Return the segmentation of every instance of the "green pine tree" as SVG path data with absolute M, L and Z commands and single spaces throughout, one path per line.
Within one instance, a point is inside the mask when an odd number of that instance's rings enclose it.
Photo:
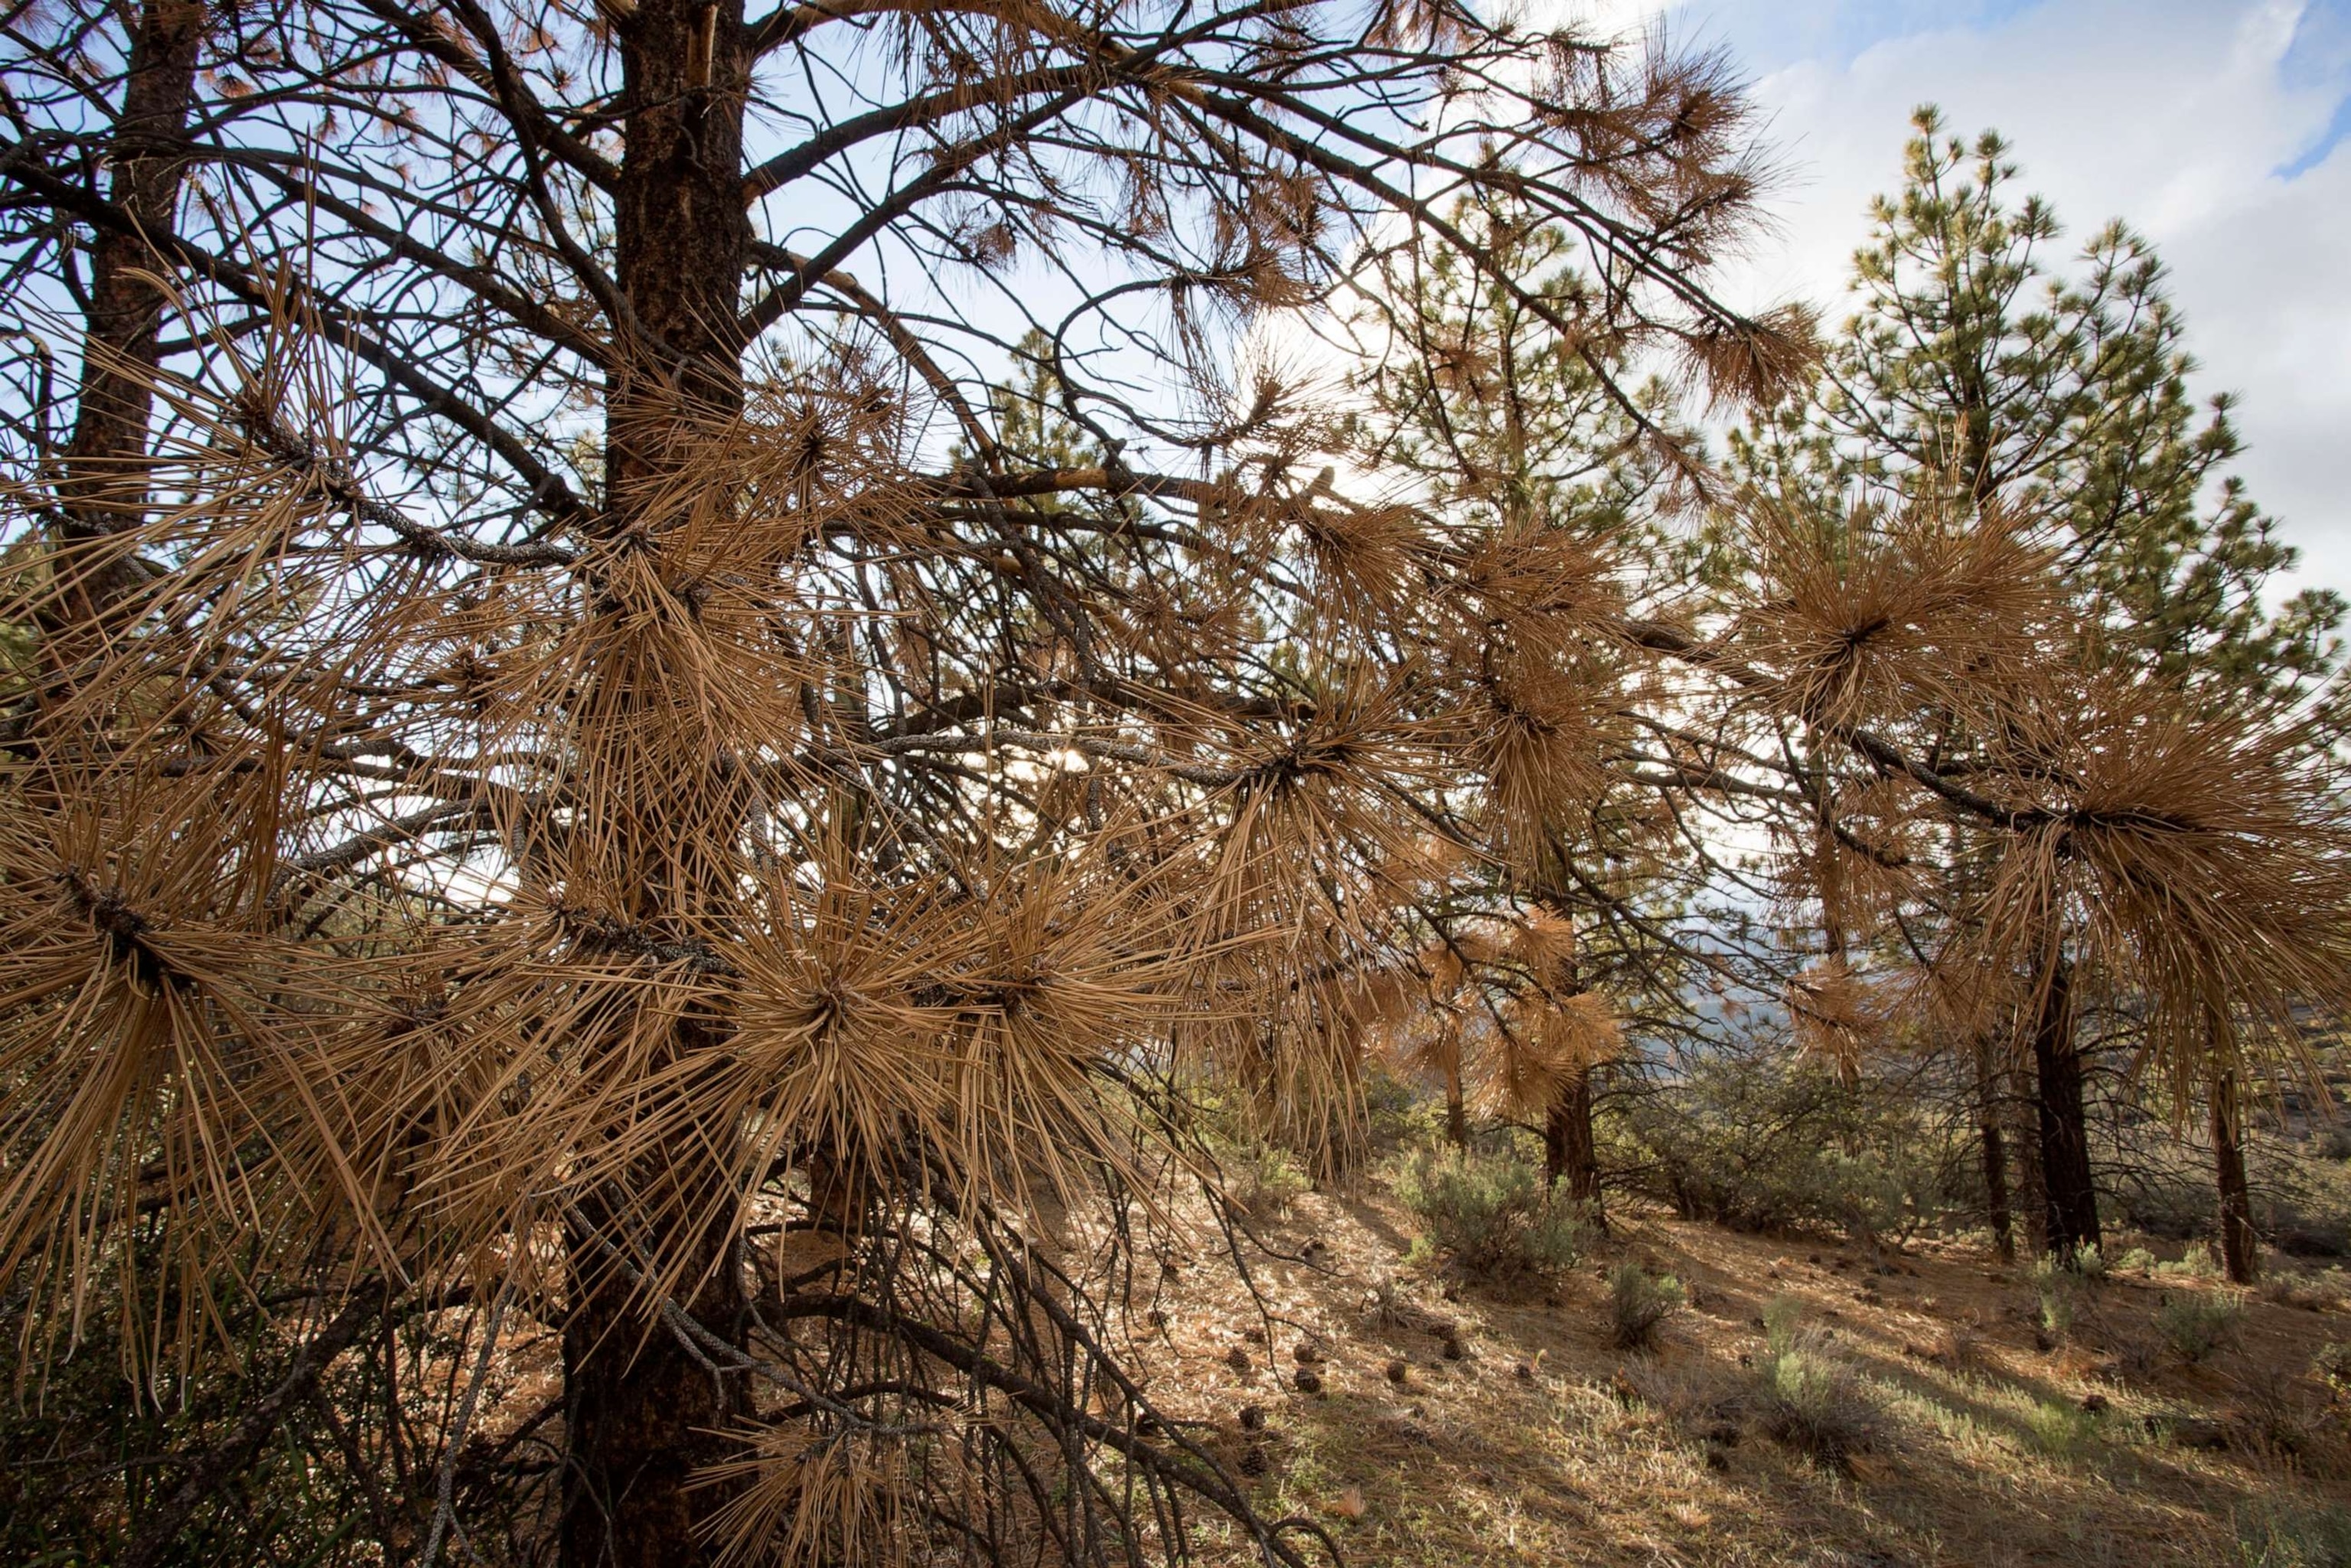
M 2018 194 L 2010 145 L 1992 131 L 1966 141 L 1929 106 L 1915 113 L 1900 192 L 1872 203 L 1872 234 L 1855 256 L 1853 313 L 1827 348 L 1813 383 L 1732 438 L 1733 471 L 1755 491 L 1831 528 L 1877 515 L 1852 504 L 1865 496 L 1925 499 L 2021 520 L 2056 551 L 2074 611 L 2100 657 L 2179 685 L 2201 703 L 2306 706 L 2327 718 L 2310 732 L 2325 743 L 2341 736 L 2344 598 L 2314 588 L 2276 601 L 2270 587 L 2296 559 L 2234 469 L 2243 449 L 2224 393 L 2199 404 L 2189 390 L 2197 368 L 2160 260 L 2145 238 L 2112 221 L 2069 255 L 2056 214 L 2041 197 Z M 2059 1246 L 2096 1236 L 2071 1011 L 2062 1001 L 2038 1029 L 2034 1095 L 2041 1165 L 2025 1168 L 2025 1186 L 2045 1196 L 2052 1227 L 2070 1198 L 2075 1212 Z M 2224 1232 L 2232 1274 L 2250 1274 L 2249 1223 L 2231 1081 L 2211 1084 Z M 1997 1115 L 1980 1106 L 1987 1183 L 1997 1216 L 2006 1200 Z M 1969 877 L 1968 849 L 1955 839 L 1944 883 L 1959 888 Z M 1997 1094 L 1997 1073 L 1986 1070 L 1979 1092 Z M 2044 994 L 2066 995 L 2061 968 Z
M 2069 256 L 2055 212 L 2041 197 L 2016 195 L 2017 165 L 1996 131 L 1964 141 L 1928 106 L 1915 114 L 1900 192 L 1872 203 L 1872 235 L 1855 257 L 1855 310 L 1829 346 L 1814 385 L 1734 439 L 1734 465 L 1759 487 L 1829 510 L 1858 489 L 1944 487 L 1969 507 L 2000 507 L 2032 518 L 2055 542 L 2085 619 L 2103 632 L 2112 653 L 2228 700 L 2310 696 L 2341 664 L 2342 596 L 2309 589 L 2273 604 L 2264 591 L 2296 559 L 2233 468 L 2243 449 L 2225 393 L 2199 404 L 2189 387 L 2196 368 L 2162 264 L 2148 243 L 2120 222 L 2108 223 Z

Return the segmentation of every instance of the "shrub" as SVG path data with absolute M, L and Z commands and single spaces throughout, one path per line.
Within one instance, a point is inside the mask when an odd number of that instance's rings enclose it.
M 1583 1254 L 1591 1239 L 1591 1226 L 1575 1203 L 1546 1184 L 1540 1170 L 1509 1156 L 1423 1147 L 1408 1153 L 1395 1168 L 1395 1195 L 1426 1228 L 1416 1253 L 1447 1255 L 1452 1266 L 1477 1278 L 1501 1280 L 1557 1272 L 1573 1266 Z
M 2174 1353 L 2189 1364 L 2201 1363 L 2236 1336 L 2244 1312 L 2241 1298 L 2230 1292 L 2167 1292 L 2160 1300 L 2155 1321 L 2157 1328 Z
M 2179 1260 L 2158 1262 L 2151 1271 L 2155 1277 L 2196 1280 L 2210 1280 L 2218 1277 L 2219 1270 L 2207 1250 L 2200 1246 L 2191 1246 Z
M 2078 1458 L 2095 1438 L 2097 1416 L 2068 1399 L 2036 1400 L 2025 1418 L 2025 1425 L 2034 1448 L 2050 1458 L 2068 1461 Z
M 1633 1142 L 1621 1161 L 1650 1194 L 1670 1204 L 1680 1216 L 1751 1231 L 1809 1224 L 1834 1226 L 1872 1249 L 1975 1199 L 1953 1186 L 1953 1176 L 1971 1169 L 1963 1143 L 1895 1086 L 1870 1081 L 1850 1085 L 1832 1067 L 1813 1058 L 1725 1051 L 1699 1057 L 1674 1082 L 1633 1101 L 1625 1109 L 1625 1130 Z
M 1628 1260 L 1618 1265 L 1609 1276 L 1609 1312 L 1612 1342 L 1620 1349 L 1644 1349 L 1653 1344 L 1665 1320 L 1687 1302 L 1685 1289 L 1675 1276 L 1652 1274 L 1637 1263 Z
M 2307 1381 L 2266 1360 L 2251 1364 L 2229 1380 L 2232 1388 L 2226 1416 L 2234 1430 L 2232 1448 L 2296 1466 L 2314 1457 L 2328 1423 L 2327 1415 Z
M 1259 1219 L 1280 1218 L 1296 1198 L 1311 1188 L 1312 1183 L 1300 1157 L 1292 1152 L 1259 1139 L 1249 1139 L 1219 1151 L 1217 1159 L 1225 1178 L 1225 1197 L 1244 1217 Z
M 2092 1281 L 2104 1275 L 2089 1276 L 2053 1257 L 2045 1256 L 2035 1260 L 2031 1275 L 2037 1300 L 2037 1321 L 2049 1338 L 2061 1343 L 2070 1341 L 2080 1325 L 2087 1305 L 2087 1292 Z
M 2351 1394 L 2351 1344 L 2329 1341 L 2314 1356 L 2312 1373 L 2329 1391 L 2331 1396 L 2338 1399 Z
M 1844 1469 L 1852 1455 L 1866 1451 L 1874 1440 L 1877 1405 L 1823 1335 L 1801 1325 L 1799 1303 L 1785 1295 L 1774 1298 L 1765 1308 L 1766 1347 L 1756 1362 L 1758 1423 L 1766 1434 L 1831 1469 Z
M 2351 1568 L 2351 1516 L 2339 1507 L 2290 1510 L 2267 1503 L 2252 1507 L 2237 1515 L 2238 1561 L 2244 1568 Z

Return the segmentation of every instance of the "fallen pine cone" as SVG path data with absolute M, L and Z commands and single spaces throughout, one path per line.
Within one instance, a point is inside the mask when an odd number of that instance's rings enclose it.
M 1323 1386 L 1322 1378 L 1310 1367 L 1301 1366 L 1296 1370 L 1293 1380 L 1294 1385 L 1300 1392 L 1311 1395 L 1320 1393 Z
M 1407 1382 L 1409 1375 L 1408 1364 L 1404 1360 L 1399 1358 L 1389 1361 L 1385 1369 L 1385 1375 L 1391 1383 L 1401 1385 Z
M 1236 1345 L 1228 1354 L 1227 1360 L 1229 1366 L 1236 1374 L 1246 1375 L 1251 1371 L 1252 1364 L 1249 1353 L 1242 1347 Z

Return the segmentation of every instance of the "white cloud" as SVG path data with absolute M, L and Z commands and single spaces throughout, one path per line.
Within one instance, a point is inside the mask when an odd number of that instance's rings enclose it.
M 1960 133 L 1995 126 L 2014 143 L 2025 187 L 2049 196 L 2076 240 L 2115 215 L 2150 235 L 2170 269 L 2192 347 L 2206 367 L 2199 390 L 2241 392 L 2239 423 L 2252 448 L 2242 465 L 2253 493 L 2304 553 L 2304 580 L 2351 589 L 2351 512 L 2339 475 L 2351 416 L 2351 152 L 2339 148 L 2291 179 L 2281 173 L 2324 145 L 2346 92 L 2343 42 L 2351 33 L 2339 0 L 2313 8 L 2285 0 L 2053 0 L 1980 26 L 1917 30 L 1802 58 L 1769 59 L 1755 53 L 1775 0 L 1702 0 L 1669 8 L 1667 22 L 1683 37 L 1720 37 L 1740 47 L 1788 178 L 1772 204 L 1781 226 L 1724 285 L 1742 303 L 1793 292 L 1840 310 L 1847 260 L 1865 231 L 1867 197 L 1894 184 L 1911 108 L 1933 100 Z M 1839 32 L 1834 5 L 1802 6 L 1806 47 Z

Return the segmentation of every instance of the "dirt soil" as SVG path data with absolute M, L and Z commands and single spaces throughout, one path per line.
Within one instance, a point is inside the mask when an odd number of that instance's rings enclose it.
M 1570 1275 L 1505 1290 L 1406 1266 L 1412 1221 L 1376 1188 L 1351 1197 L 1306 1195 L 1263 1228 L 1264 1241 L 1290 1259 L 1253 1261 L 1262 1312 L 1218 1257 L 1179 1260 L 1164 1280 L 1149 1356 L 1154 1399 L 1200 1428 L 1246 1475 L 1269 1515 L 1305 1515 L 1328 1530 L 1353 1564 L 1869 1565 L 2241 1564 L 2262 1568 L 2351 1561 L 2329 1554 L 2351 1538 L 2351 1416 L 2312 1365 L 2323 1345 L 2351 1337 L 2345 1277 L 2334 1270 L 2278 1281 L 2247 1301 L 2230 1343 L 2191 1364 L 2161 1326 L 2165 1305 L 2220 1292 L 2213 1280 L 2137 1269 L 2072 1291 L 2072 1322 L 2053 1336 L 2029 1266 L 1999 1267 L 1983 1247 L 1921 1242 L 1877 1256 L 1835 1239 L 1740 1235 L 1646 1213 L 1616 1214 L 1614 1236 Z M 1863 1423 L 1853 1452 L 1822 1457 L 1773 1437 L 1761 1412 L 1766 1302 L 1791 1297 L 1820 1354 L 1844 1368 Z M 1650 1352 L 1622 1352 L 1610 1343 L 1605 1274 L 1626 1258 L 1677 1277 L 1690 1297 Z

